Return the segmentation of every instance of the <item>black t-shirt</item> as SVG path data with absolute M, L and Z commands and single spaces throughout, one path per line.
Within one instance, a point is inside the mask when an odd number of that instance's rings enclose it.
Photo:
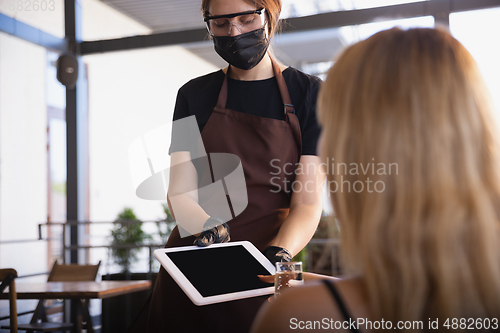
M 316 147 L 320 132 L 316 116 L 316 100 L 321 81 L 318 77 L 308 75 L 292 67 L 289 67 L 282 72 L 297 116 L 300 124 L 302 139 L 302 155 L 317 155 Z M 251 81 L 244 81 L 228 78 L 228 96 L 226 108 L 236 111 L 263 117 L 285 120 L 284 107 L 276 79 L 273 77 L 268 79 Z M 217 102 L 218 97 L 225 75 L 222 69 L 191 80 L 179 89 L 174 112 L 173 121 L 195 115 L 201 133 L 211 114 Z M 168 153 L 187 150 L 183 143 L 173 140 Z

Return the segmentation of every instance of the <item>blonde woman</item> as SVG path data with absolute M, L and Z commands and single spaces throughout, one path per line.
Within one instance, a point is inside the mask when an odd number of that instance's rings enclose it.
M 331 200 L 341 226 L 341 253 L 347 277 L 340 281 L 318 281 L 289 291 L 262 308 L 253 327 L 253 332 L 285 332 L 303 329 L 322 331 L 337 328 L 341 331 L 377 331 L 381 330 L 448 331 L 455 329 L 500 330 L 500 245 L 499 228 L 500 186 L 497 135 L 487 92 L 475 62 L 466 49 L 446 31 L 438 29 L 413 29 L 405 31 L 395 28 L 377 34 L 346 49 L 336 61 L 320 91 L 318 102 L 318 116 L 323 129 L 318 148 L 324 162 L 359 166 L 359 172 L 328 172 L 328 185 L 350 182 L 351 187 L 331 192 Z M 359 181 L 355 191 L 351 186 Z

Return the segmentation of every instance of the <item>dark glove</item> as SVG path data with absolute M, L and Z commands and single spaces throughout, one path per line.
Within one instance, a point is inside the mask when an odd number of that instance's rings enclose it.
M 193 244 L 200 247 L 205 247 L 214 243 L 222 243 L 229 242 L 230 238 L 229 230 L 230 230 L 228 225 L 220 218 L 214 216 L 207 219 L 203 227 L 203 230 L 200 234 L 195 240 Z
M 292 256 L 290 252 L 286 249 L 281 247 L 275 246 L 269 246 L 264 249 L 263 253 L 266 258 L 274 265 L 278 262 L 291 262 L 292 260 Z

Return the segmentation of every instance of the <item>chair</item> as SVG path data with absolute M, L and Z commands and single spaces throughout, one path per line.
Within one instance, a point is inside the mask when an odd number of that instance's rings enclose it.
M 12 269 L 0 269 L 0 279 L 2 283 L 0 287 L 0 292 L 3 292 L 8 285 L 9 287 L 9 311 L 10 325 L 0 327 L 3 329 L 9 329 L 11 333 L 16 333 L 20 330 L 24 330 L 32 332 L 35 331 L 54 331 L 67 330 L 72 328 L 74 326 L 71 324 L 49 323 L 44 323 L 26 324 L 18 325 L 17 318 L 17 297 L 15 285 L 15 279 L 18 276 L 16 270 Z
M 62 307 L 58 306 L 46 307 L 43 299 L 39 301 L 32 318 L 30 324 L 17 325 L 17 315 L 15 289 L 14 280 L 10 277 L 11 282 L 8 283 L 12 286 L 9 290 L 13 292 L 14 301 L 11 301 L 10 310 L 10 326 L 2 326 L 1 329 L 10 329 L 12 333 L 21 330 L 25 330 L 29 332 L 37 331 L 38 332 L 64 331 L 73 329 L 74 325 L 71 323 L 49 322 L 47 315 L 63 311 Z M 95 265 L 79 265 L 75 264 L 59 265 L 56 260 L 48 278 L 48 282 L 94 281 L 95 281 L 101 261 Z M 88 306 L 89 306 L 88 300 L 77 300 L 78 304 L 82 310 L 82 319 L 85 323 L 85 327 L 89 333 L 94 332 Z M 0 274 L 2 282 L 4 274 L 6 278 L 10 274 L 17 277 L 16 271 L 11 269 L 5 269 L 6 272 Z M 3 282 L 1 288 L 5 288 Z M 6 283 L 9 279 L 5 279 Z
M 3 293 L 6 288 L 9 287 L 9 305 L 10 327 L 10 333 L 18 333 L 17 314 L 17 298 L 15 286 L 15 280 L 14 280 L 17 276 L 16 270 L 12 269 L 0 269 L 0 281 L 2 282 L 0 286 L 0 292 Z
M 101 262 L 100 260 L 96 265 L 61 264 L 59 264 L 55 261 L 47 281 L 50 282 L 62 282 L 85 281 L 95 281 Z M 61 306 L 57 306 L 45 307 L 45 300 L 40 300 L 35 311 L 30 324 L 34 324 L 41 320 L 43 324 L 49 321 L 47 315 L 62 312 Z M 82 311 L 82 322 L 86 322 L 84 326 L 87 330 L 90 333 L 94 332 L 91 317 L 89 311 L 89 300 L 77 300 Z

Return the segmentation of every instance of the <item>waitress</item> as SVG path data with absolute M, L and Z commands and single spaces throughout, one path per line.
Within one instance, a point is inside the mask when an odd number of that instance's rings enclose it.
M 316 99 L 321 80 L 277 63 L 268 52 L 269 42 L 276 30 L 281 10 L 281 0 L 202 0 L 204 18 L 218 54 L 230 64 L 226 68 L 191 80 L 179 89 L 173 121 L 195 115 L 207 153 L 229 153 L 239 156 L 244 170 L 249 205 L 242 213 L 225 223 L 215 216 L 209 216 L 194 200 L 182 206 L 182 212 L 189 211 L 193 220 L 201 221 L 205 228 L 203 233 L 181 238 L 178 226 L 173 231 L 165 247 L 173 247 L 193 245 L 205 246 L 215 242 L 238 241 L 246 240 L 251 242 L 272 262 L 289 261 L 309 242 L 317 227 L 322 209 L 321 198 L 324 175 L 320 170 L 320 161 L 317 156 L 316 147 L 320 131 L 316 118 Z M 201 306 L 195 306 L 161 266 L 150 301 L 144 307 L 128 332 L 222 332 L 248 332 L 259 307 L 269 298 L 265 296 Z M 170 177 L 169 198 L 176 191 L 182 191 L 187 179 L 196 178 L 196 168 L 182 168 L 181 174 Z M 192 160 L 189 151 L 173 140 L 170 149 L 172 165 Z M 170 207 L 174 216 L 179 206 Z

